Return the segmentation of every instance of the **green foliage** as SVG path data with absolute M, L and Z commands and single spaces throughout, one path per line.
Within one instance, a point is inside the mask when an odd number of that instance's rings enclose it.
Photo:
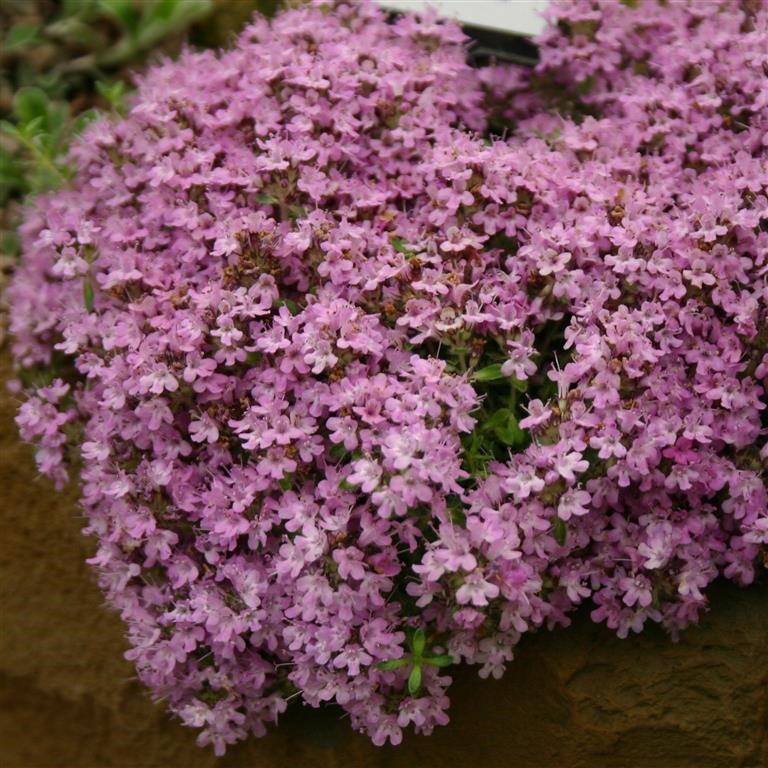
M 477 421 L 476 428 L 462 439 L 465 469 L 469 472 L 473 482 L 486 475 L 486 465 L 493 460 L 504 461 L 510 451 L 516 452 L 526 448 L 530 439 L 528 433 L 519 427 L 519 422 L 526 414 L 519 395 L 527 391 L 528 382 L 505 376 L 502 372 L 502 362 L 493 362 L 476 369 L 472 375 L 472 381 L 475 388 L 482 397 L 482 408 L 474 414 Z M 502 354 L 492 352 L 482 358 L 484 362 Z
M 410 667 L 407 684 L 408 690 L 411 696 L 416 696 L 421 688 L 424 664 L 438 667 L 447 667 L 453 663 L 453 659 L 449 654 L 433 655 L 424 655 L 427 647 L 427 639 L 424 630 L 420 628 L 410 632 L 408 640 L 410 653 L 398 659 L 384 661 L 379 663 L 377 667 L 383 671 L 390 671 Z
M 136 58 L 168 38 L 184 30 L 193 22 L 207 15 L 212 9 L 211 0 L 144 0 L 138 4 L 135 0 L 98 0 L 97 9 L 118 23 L 124 33 L 116 44 L 110 49 L 103 52 L 91 54 L 97 67 L 113 67 L 122 65 Z
M 413 696 L 417 694 L 421 686 L 422 674 L 421 665 L 414 665 L 409 675 L 407 685 L 409 693 Z
M 5 0 L 0 11 L 0 207 L 0 250 L 13 256 L 19 247 L 15 233 L 19 206 L 25 197 L 58 187 L 71 174 L 63 159 L 73 136 L 92 118 L 97 108 L 123 111 L 128 67 L 141 65 L 153 48 L 175 51 L 192 24 L 212 12 L 213 0 L 64 0 L 59 4 L 40 0 Z
M 403 254 L 409 259 L 413 259 L 417 255 L 416 252 L 408 247 L 404 239 L 397 236 L 392 236 L 390 241 L 394 249 L 398 252 Z
M 33 44 L 36 40 L 38 35 L 39 27 L 33 24 L 17 23 L 10 28 L 4 39 L 3 44 L 5 52 L 9 53 Z
M 71 172 L 63 159 L 71 140 L 100 109 L 123 114 L 130 68 L 139 68 L 158 52 L 174 54 L 189 33 L 193 43 L 218 47 L 239 30 L 255 11 L 274 14 L 279 0 L 59 0 L 4 0 L 0 5 L 0 258 L 18 253 L 18 239 L 15 232 L 21 203 L 28 196 L 47 191 L 65 182 Z
M 94 289 L 90 279 L 86 278 L 83 283 L 83 291 L 84 303 L 86 310 L 90 313 L 94 310 Z
M 477 382 L 489 382 L 498 380 L 504 378 L 504 374 L 502 372 L 502 363 L 496 363 L 491 365 L 486 366 L 480 370 L 476 370 L 474 374 L 474 380 Z
M 298 303 L 293 300 L 289 298 L 281 298 L 278 302 L 278 306 L 285 306 L 290 312 L 294 316 L 298 315 L 302 311 L 302 307 Z
M 250 19 L 256 11 L 266 16 L 272 16 L 281 5 L 285 6 L 295 4 L 303 0 L 213 0 L 214 11 L 211 16 L 206 18 L 205 23 L 196 25 L 192 32 L 191 41 L 196 45 L 204 47 L 216 47 L 226 44 L 233 34 L 239 32 Z
M 561 518 L 557 518 L 553 525 L 552 533 L 557 543 L 563 546 L 567 540 L 568 530 L 567 524 Z
M 404 254 L 409 252 L 404 240 L 401 238 L 394 235 L 391 239 L 391 243 L 393 247 L 396 251 Z
M 562 320 L 544 325 L 537 330 L 534 348 L 539 352 L 532 358 L 538 368 L 529 379 L 521 380 L 503 375 L 502 367 L 506 357 L 504 351 L 494 343 L 489 344 L 474 362 L 471 371 L 471 382 L 481 398 L 481 406 L 474 414 L 476 425 L 473 431 L 462 438 L 464 469 L 471 475 L 466 484 L 473 484 L 486 475 L 488 462 L 508 460 L 509 454 L 521 452 L 531 443 L 531 433 L 518 425 L 528 415 L 527 408 L 529 389 L 545 402 L 556 398 L 557 386 L 545 373 L 552 367 L 567 363 L 569 355 L 561 351 L 561 360 L 556 360 L 554 350 L 562 347 L 563 332 L 570 318 L 564 316 Z M 464 370 L 461 364 L 461 350 L 449 346 L 448 359 L 459 357 L 459 364 L 453 366 L 459 371 Z M 539 441 L 547 437 L 539 435 Z
M 0 204 L 6 205 L 10 199 L 20 193 L 43 191 L 54 187 L 66 178 L 66 169 L 63 164 L 62 157 L 71 128 L 67 107 L 64 103 L 51 100 L 46 92 L 37 87 L 29 86 L 18 89 L 13 98 L 11 120 L 0 121 Z
M 505 445 L 511 447 L 524 446 L 527 442 L 525 434 L 518 425 L 519 420 L 517 416 L 511 409 L 502 407 L 495 411 L 482 426 L 484 430 L 491 433 Z
M 127 88 L 124 80 L 117 80 L 113 82 L 101 81 L 96 82 L 96 89 L 99 94 L 109 105 L 112 110 L 119 114 L 124 114 L 126 107 L 125 100 Z

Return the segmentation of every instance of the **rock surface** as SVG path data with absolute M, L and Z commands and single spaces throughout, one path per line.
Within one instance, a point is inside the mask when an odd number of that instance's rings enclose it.
M 296 706 L 266 738 L 236 746 L 221 760 L 194 745 L 195 734 L 165 716 L 161 705 L 153 705 L 122 655 L 126 647 L 119 618 L 106 609 L 85 561 L 92 547 L 80 533 L 83 522 L 75 502 L 75 488 L 59 495 L 35 473 L 31 449 L 19 444 L 12 418 L 16 406 L 3 387 L 0 397 L 0 504 L 3 525 L 0 540 L 0 765 L 4 768 L 233 768 L 271 768 L 294 765 L 310 768 L 437 768 L 511 765 L 517 768 L 765 768 L 768 764 L 768 590 L 764 583 L 747 590 L 719 584 L 711 592 L 712 610 L 676 644 L 655 629 L 622 641 L 581 614 L 570 629 L 525 638 L 502 681 L 480 681 L 471 669 L 457 672 L 452 696 L 452 723 L 429 737 L 409 736 L 399 748 L 375 748 L 332 709 L 316 711 Z M 0 369 L 1 381 L 10 375 L 6 354 Z

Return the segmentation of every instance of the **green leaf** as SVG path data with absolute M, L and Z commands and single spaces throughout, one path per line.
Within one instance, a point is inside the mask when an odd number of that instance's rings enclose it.
M 134 34 L 137 32 L 141 15 L 137 6 L 130 0 L 99 0 L 99 5 L 100 9 L 120 23 L 129 33 Z
M 89 278 L 86 276 L 83 283 L 83 293 L 85 308 L 90 314 L 94 309 L 94 290 Z
M 302 310 L 301 306 L 296 302 L 291 299 L 286 298 L 280 299 L 277 303 L 278 306 L 285 306 L 291 313 L 294 316 L 298 315 Z
M 44 127 L 46 120 L 46 116 L 38 116 L 20 125 L 18 130 L 19 138 L 26 143 L 40 137 L 39 134 L 44 131 Z
M 390 238 L 391 244 L 396 251 L 400 253 L 406 254 L 410 252 L 406 245 L 405 241 L 401 237 L 394 236 Z
M 412 642 L 412 647 L 415 658 L 420 658 L 425 648 L 426 642 L 426 637 L 423 629 L 419 628 L 413 633 Z
M 377 665 L 379 669 L 383 671 L 387 671 L 394 670 L 402 668 L 406 666 L 410 663 L 408 658 L 401 658 L 399 659 L 389 660 L 381 662 Z
M 423 659 L 424 663 L 434 666 L 439 667 L 445 667 L 449 666 L 453 664 L 453 658 L 449 655 L 445 654 L 440 656 L 426 657 Z
M 86 14 L 92 12 L 94 3 L 93 0 L 61 0 L 60 5 L 62 6 L 61 15 L 64 17 L 69 17 Z
M 0 236 L 0 252 L 5 254 L 16 255 L 20 250 L 20 241 L 16 232 L 12 231 L 4 231 Z
M 507 408 L 500 408 L 494 412 L 486 419 L 481 423 L 481 429 L 485 432 L 493 432 L 495 436 L 505 444 L 509 446 L 522 446 L 530 439 L 524 430 L 520 429 L 517 418 L 511 410 Z
M 341 461 L 345 457 L 348 452 L 343 443 L 336 443 L 329 448 L 329 452 L 331 456 L 334 461 Z
M 65 102 L 51 101 L 49 103 L 46 118 L 46 128 L 54 137 L 58 138 L 65 126 L 69 116 L 69 110 L 68 106 Z
M 87 50 L 95 50 L 104 45 L 104 39 L 91 24 L 75 16 L 71 16 L 66 18 L 62 18 L 46 26 L 45 31 L 46 38 L 53 38 Z
M 175 16 L 180 6 L 179 0 L 159 0 L 151 10 L 149 14 L 151 18 L 163 21 L 167 21 Z
M 276 198 L 268 194 L 262 193 L 256 195 L 256 200 L 261 203 L 266 204 L 274 204 L 278 202 Z
M 489 415 L 487 419 L 483 420 L 480 426 L 485 431 L 493 431 L 501 427 L 503 427 L 512 416 L 512 412 L 507 408 L 499 408 Z
M 505 424 L 495 429 L 496 434 L 502 442 L 510 446 L 515 446 L 526 441 L 526 435 L 524 431 L 519 428 L 518 421 L 515 417 L 510 415 L 510 417 Z
M 504 378 L 504 375 L 501 371 L 501 363 L 495 363 L 492 365 L 486 365 L 485 368 L 481 368 L 475 372 L 474 379 L 476 381 L 497 381 Z
M 446 497 L 447 505 L 451 520 L 455 524 L 457 524 L 463 527 L 466 522 L 466 515 L 464 505 L 460 498 L 455 495 L 450 495 Z
M 121 80 L 114 81 L 116 82 L 96 81 L 96 88 L 99 93 L 110 105 L 113 110 L 119 113 L 123 113 L 125 109 L 125 93 L 126 89 L 125 82 Z
M 0 132 L 14 139 L 19 140 L 21 137 L 19 129 L 13 124 L 8 121 L 0 120 Z
M 69 130 L 74 135 L 80 134 L 88 124 L 99 117 L 100 113 L 94 109 L 89 109 L 77 115 L 71 123 Z
M 391 236 L 390 242 L 396 251 L 403 254 L 410 259 L 417 255 L 416 251 L 408 246 L 403 238 L 396 236 Z
M 2 46 L 4 51 L 9 51 L 33 44 L 40 41 L 36 39 L 38 31 L 38 26 L 31 24 L 17 23 L 11 27 L 6 36 Z
M 144 14 L 153 22 L 158 22 L 165 26 L 169 32 L 173 29 L 177 29 L 183 25 L 186 25 L 208 14 L 213 8 L 211 0 L 156 0 L 156 3 L 149 13 Z
M 593 88 L 595 83 L 595 79 L 592 75 L 583 80 L 576 82 L 576 89 L 579 95 L 584 96 L 588 94 Z
M 421 686 L 422 674 L 421 666 L 418 665 L 413 667 L 408 678 L 408 691 L 413 697 L 417 694 Z
M 14 96 L 13 101 L 13 109 L 14 113 L 20 122 L 27 124 L 31 123 L 37 119 L 41 119 L 43 124 L 47 122 L 49 102 L 47 94 L 39 88 L 31 86 L 27 86 L 19 89 Z
M 562 519 L 558 518 L 553 525 L 552 533 L 557 543 L 561 546 L 563 546 L 567 540 L 568 530 L 567 524 Z

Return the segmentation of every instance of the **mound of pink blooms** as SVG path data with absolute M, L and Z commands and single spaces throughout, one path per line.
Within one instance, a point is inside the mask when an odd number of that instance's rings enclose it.
M 15 354 L 26 399 L 17 418 L 23 437 L 36 442 L 39 467 L 62 485 L 70 467 L 79 477 L 101 586 L 125 620 L 139 677 L 217 751 L 274 721 L 294 696 L 313 707 L 335 701 L 376 744 L 399 742 L 407 725 L 424 734 L 447 721 L 448 666 L 465 661 L 498 678 L 523 632 L 563 624 L 582 602 L 622 637 L 652 620 L 675 634 L 706 607 L 705 587 L 720 575 L 748 585 L 758 577 L 768 546 L 768 88 L 768 12 L 760 3 L 557 3 L 541 43 L 542 61 L 534 73 L 507 67 L 470 70 L 461 30 L 433 18 L 402 17 L 392 24 L 370 4 L 319 1 L 248 27 L 229 53 L 189 53 L 148 72 L 125 119 L 98 121 L 72 151 L 78 172 L 73 186 L 39 200 L 23 226 L 25 254 L 10 291 Z

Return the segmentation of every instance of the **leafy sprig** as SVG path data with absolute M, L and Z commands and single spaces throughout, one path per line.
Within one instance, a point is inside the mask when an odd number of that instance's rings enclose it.
M 421 687 L 423 674 L 422 670 L 424 665 L 439 667 L 447 667 L 453 663 L 453 658 L 447 654 L 430 655 L 426 654 L 426 633 L 420 628 L 410 632 L 408 641 L 410 653 L 400 658 L 380 662 L 377 667 L 383 671 L 389 671 L 411 667 L 408 677 L 407 688 L 411 696 L 417 695 Z

